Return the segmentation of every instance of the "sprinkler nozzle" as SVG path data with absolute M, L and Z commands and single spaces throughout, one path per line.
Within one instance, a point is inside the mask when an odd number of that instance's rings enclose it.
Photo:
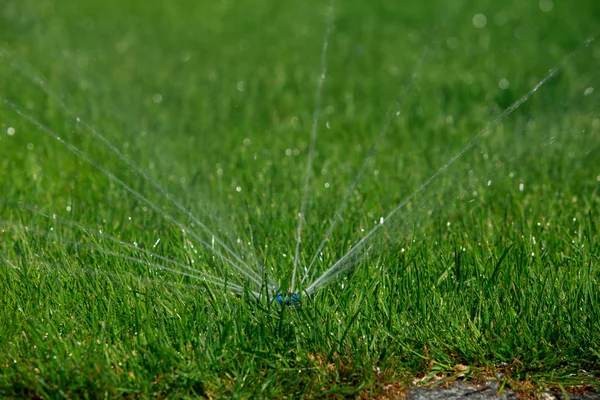
M 284 304 L 288 306 L 292 305 L 296 306 L 300 306 L 301 304 L 300 299 L 301 301 L 301 295 L 298 293 L 288 293 L 286 294 L 277 294 L 274 299 L 280 304 L 282 305 Z

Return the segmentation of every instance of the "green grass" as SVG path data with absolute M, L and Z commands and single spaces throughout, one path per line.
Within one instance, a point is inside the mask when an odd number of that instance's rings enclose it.
M 261 265 L 285 289 L 290 283 L 324 33 L 327 26 L 327 1 L 165 2 L 9 0 L 0 11 L 0 392 L 8 398 L 192 397 L 279 398 L 396 395 L 418 378 L 423 384 L 461 379 L 494 379 L 527 395 L 547 390 L 600 390 L 600 273 L 598 219 L 600 212 L 600 44 L 583 45 L 597 30 L 600 10 L 595 1 L 555 2 L 552 11 L 542 12 L 537 1 L 391 2 L 337 1 L 334 27 L 327 53 L 328 67 L 312 169 L 300 265 L 308 265 L 350 185 L 365 165 L 343 213 L 306 283 L 310 283 L 343 256 L 380 220 L 411 194 L 415 194 L 368 243 L 353 269 L 294 308 L 223 290 L 148 264 L 160 261 L 105 236 L 109 235 L 234 283 L 249 285 L 228 264 L 163 216 L 161 210 L 188 227 L 192 221 L 148 181 L 134 171 L 73 117 L 95 128 L 252 265 Z M 15 107 L 82 152 L 158 207 L 152 208 L 15 111 Z M 544 78 L 552 67 L 561 70 L 507 118 L 496 117 Z M 414 191 L 479 134 L 471 147 L 421 191 Z M 487 26 L 475 29 L 471 19 L 479 12 L 487 16 Z M 209 244 L 213 240 L 196 225 L 189 229 Z M 377 137 L 397 108 L 386 135 Z M 498 88 L 501 78 L 509 81 L 508 89 Z M 376 157 L 367 157 L 376 144 Z

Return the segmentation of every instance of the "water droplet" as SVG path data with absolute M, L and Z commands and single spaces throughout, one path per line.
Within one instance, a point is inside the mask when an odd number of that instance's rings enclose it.
M 525 184 L 521 183 L 519 185 L 519 191 L 523 192 L 524 190 L 524 185 Z
M 585 89 L 584 94 L 586 96 L 590 95 L 594 92 L 594 88 L 593 87 L 589 87 Z
M 460 43 L 458 38 L 454 37 L 451 37 L 446 40 L 447 47 L 453 50 L 456 50 L 459 46 Z
M 69 204 L 66 208 L 66 211 L 69 212 L 70 212 L 72 208 L 71 207 Z
M 505 90 L 509 88 L 510 84 L 508 80 L 504 78 L 502 80 L 501 78 L 498 84 L 500 88 L 500 89 Z
M 480 13 L 475 15 L 472 20 L 473 25 L 477 28 L 482 28 L 486 26 L 487 22 L 487 17 L 483 14 Z
M 553 1 L 551 0 L 540 0 L 539 2 L 539 6 L 540 10 L 544 12 L 548 12 L 552 10 L 554 6 Z
M 328 182 L 327 181 L 324 185 L 325 188 L 329 188 L 330 187 L 330 183 Z
M 236 187 L 236 192 L 238 192 L 238 193 L 242 191 L 242 188 L 239 186 Z
M 7 133 L 10 137 L 11 136 L 15 135 L 16 131 L 14 127 L 8 127 L 7 129 Z
M 152 101 L 156 104 L 160 104 L 162 102 L 163 98 L 161 94 L 159 93 L 155 93 L 152 97 Z
M 289 148 L 285 150 L 285 155 L 287 156 L 291 156 L 292 154 L 292 149 L 289 149 Z
M 239 92 L 243 92 L 245 89 L 245 82 L 243 81 L 239 81 L 236 86 L 236 87 Z
M 126 40 L 122 40 L 115 45 L 115 47 L 118 53 L 123 54 L 126 52 L 127 52 L 129 45 Z
M 518 26 L 520 27 L 515 28 L 513 33 L 515 38 L 517 39 L 521 39 L 523 35 L 523 30 L 521 26 Z

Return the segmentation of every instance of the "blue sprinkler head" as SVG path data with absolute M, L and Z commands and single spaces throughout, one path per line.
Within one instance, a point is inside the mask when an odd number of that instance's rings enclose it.
M 283 294 L 278 294 L 275 296 L 275 300 L 281 305 L 285 304 L 285 305 L 289 306 L 291 305 L 296 306 L 300 306 L 301 304 L 300 299 L 301 301 L 301 295 L 298 293 L 289 293 L 282 295 Z

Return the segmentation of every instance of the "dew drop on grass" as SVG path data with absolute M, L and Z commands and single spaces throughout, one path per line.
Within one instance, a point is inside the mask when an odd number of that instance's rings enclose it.
M 242 191 L 242 188 L 239 186 L 236 187 L 236 192 L 238 192 L 238 193 Z
M 66 208 L 66 211 L 69 212 L 70 212 L 72 208 L 71 207 L 69 204 Z
M 16 132 L 15 128 L 13 127 L 8 127 L 7 130 L 7 134 L 10 136 L 14 136 Z
M 487 22 L 487 17 L 483 14 L 479 13 L 474 16 L 472 20 L 473 25 L 477 28 L 483 28 L 486 26 Z
M 594 92 L 594 88 L 593 87 L 589 87 L 585 89 L 584 94 L 586 96 L 590 95 Z
M 552 10 L 554 6 L 553 1 L 551 0 L 540 0 L 539 2 L 539 6 L 540 10 L 544 12 L 548 12 Z
M 152 97 L 152 101 L 156 104 L 160 104 L 162 102 L 163 98 L 163 96 L 159 93 L 155 93 Z
M 525 184 L 521 183 L 519 185 L 519 191 L 522 192 L 524 191 L 524 185 Z
M 505 90 L 509 88 L 510 84 L 508 80 L 503 78 L 502 80 L 501 78 L 498 84 L 500 88 L 500 89 Z
M 513 33 L 515 38 L 519 40 L 520 39 L 522 38 L 523 34 L 523 30 L 521 26 L 515 28 Z
M 459 46 L 460 43 L 458 38 L 454 37 L 451 37 L 446 40 L 446 42 L 447 46 L 452 50 L 456 50 Z
M 330 188 L 330 183 L 328 182 L 327 181 L 324 185 L 325 188 Z

